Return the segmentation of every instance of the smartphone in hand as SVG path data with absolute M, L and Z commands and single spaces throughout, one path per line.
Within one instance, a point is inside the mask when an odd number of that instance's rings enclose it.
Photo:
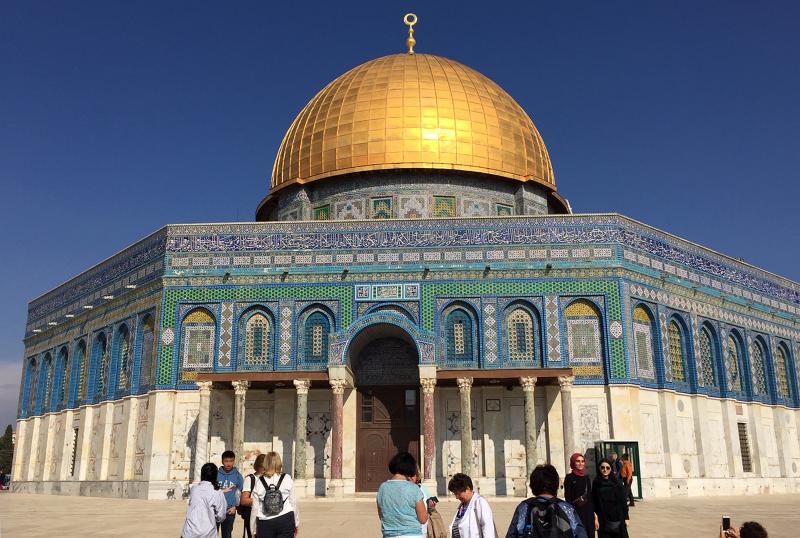
M 722 518 L 722 530 L 725 531 L 730 529 L 730 516 L 728 515 L 723 515 Z

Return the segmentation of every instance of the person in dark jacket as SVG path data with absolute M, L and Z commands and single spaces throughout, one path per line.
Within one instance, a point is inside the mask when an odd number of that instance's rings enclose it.
M 624 486 L 612 472 L 612 464 L 610 460 L 603 458 L 598 465 L 598 474 L 592 485 L 592 498 L 594 509 L 599 523 L 598 538 L 628 538 L 627 526 L 629 517 L 626 493 Z
M 594 538 L 598 524 L 597 517 L 594 512 L 592 497 L 592 491 L 590 478 L 586 473 L 586 462 L 583 454 L 579 453 L 574 453 L 570 459 L 571 472 L 565 476 L 564 483 L 564 497 L 566 501 L 573 505 L 586 531 L 588 538 Z

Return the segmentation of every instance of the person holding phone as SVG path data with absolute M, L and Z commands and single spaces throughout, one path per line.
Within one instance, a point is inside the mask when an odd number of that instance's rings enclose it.
M 730 516 L 724 516 L 720 530 L 720 538 L 768 538 L 768 534 L 765 528 L 760 524 L 756 522 L 745 522 L 740 528 L 730 527 Z

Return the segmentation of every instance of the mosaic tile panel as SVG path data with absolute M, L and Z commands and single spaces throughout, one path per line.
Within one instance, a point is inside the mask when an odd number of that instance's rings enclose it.
M 751 369 L 752 389 L 754 396 L 767 396 L 767 387 L 766 364 L 764 347 L 758 339 L 753 340 L 749 338 L 750 346 L 750 357 Z
M 483 311 L 483 333 L 484 357 L 486 362 L 490 364 L 496 363 L 498 359 L 497 318 L 497 303 L 496 299 L 484 299 L 482 307 Z
M 282 300 L 279 304 L 280 314 L 280 336 L 279 363 L 284 366 L 291 364 L 292 348 L 292 327 L 293 311 L 291 301 Z
M 556 363 L 560 361 L 561 357 L 561 342 L 559 316 L 559 305 L 557 296 L 547 296 L 545 299 L 545 305 L 547 344 L 547 355 L 549 363 Z
M 233 302 L 226 301 L 220 304 L 220 331 L 219 354 L 219 366 L 226 367 L 230 366 L 232 361 L 233 335 Z
M 456 217 L 456 201 L 455 197 L 447 196 L 433 196 L 433 210 L 432 215 L 434 218 L 449 217 Z
M 370 200 L 371 212 L 371 217 L 374 219 L 391 219 L 393 216 L 392 205 L 393 207 L 393 201 L 391 197 L 384 197 L 380 198 L 374 198 Z

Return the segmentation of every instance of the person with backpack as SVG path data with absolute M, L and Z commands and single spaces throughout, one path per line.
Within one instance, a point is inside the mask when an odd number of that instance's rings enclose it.
M 254 472 L 245 477 L 244 481 L 244 485 L 237 511 L 243 519 L 244 526 L 243 533 L 243 537 L 252 538 L 252 531 L 250 525 L 250 520 L 252 509 L 252 499 L 251 495 L 258 477 L 262 476 L 264 472 L 264 466 L 265 454 L 259 454 L 253 464 Z
M 235 452 L 227 450 L 222 453 L 222 466 L 218 468 L 217 480 L 227 502 L 227 518 L 220 524 L 221 534 L 221 538 L 231 538 L 236 516 L 236 508 L 239 503 L 239 499 L 243 486 L 243 478 L 240 472 L 235 468 Z
M 423 499 L 424 495 L 418 486 L 414 484 L 412 480 L 418 469 L 415 458 L 409 452 L 400 452 L 391 459 L 388 466 L 391 478 L 382 483 L 378 490 L 376 499 L 379 517 L 381 524 L 381 532 L 383 537 L 423 538 L 422 525 L 428 522 L 428 512 Z
M 629 538 L 627 529 L 629 517 L 627 499 L 625 488 L 620 479 L 613 475 L 612 461 L 603 457 L 598 464 L 598 474 L 595 478 L 592 487 L 592 493 L 594 509 L 599 521 L 598 538 Z
M 251 505 L 250 527 L 254 530 L 253 538 L 293 538 L 299 533 L 299 518 L 297 502 L 293 495 L 293 481 L 291 476 L 282 472 L 282 461 L 280 455 L 275 452 L 268 452 L 264 458 L 263 474 L 257 478 L 255 485 L 250 495 Z
M 594 511 L 591 493 L 591 482 L 590 478 L 586 473 L 586 461 L 584 455 L 580 453 L 574 453 L 570 459 L 571 472 L 564 477 L 564 499 L 568 502 L 573 505 L 586 531 L 588 538 L 595 538 L 595 532 L 599 525 Z
M 461 473 L 455 473 L 448 483 L 448 489 L 461 503 L 449 527 L 449 538 L 496 538 L 497 534 L 491 509 L 486 499 L 473 491 L 474 487 L 471 479 L 468 475 Z
M 560 478 L 556 469 L 552 465 L 546 464 L 537 466 L 530 475 L 530 487 L 534 496 L 521 502 L 516 509 L 505 538 L 587 538 L 586 531 L 575 510 L 571 504 L 556 497 L 559 486 Z
M 217 481 L 217 466 L 212 463 L 206 463 L 201 468 L 201 481 L 190 488 L 186 519 L 181 534 L 181 538 L 217 538 L 217 525 L 227 518 L 227 502 L 222 491 L 220 491 Z

